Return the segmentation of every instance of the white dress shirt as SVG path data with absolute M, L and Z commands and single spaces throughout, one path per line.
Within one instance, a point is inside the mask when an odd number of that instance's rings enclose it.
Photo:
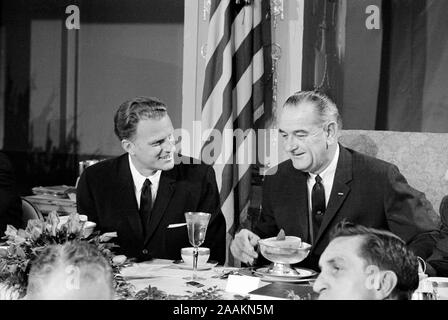
M 338 160 L 340 151 L 339 148 L 338 144 L 334 157 L 330 163 L 325 170 L 318 175 L 322 178 L 322 183 L 324 187 L 325 193 L 325 203 L 327 208 L 333 184 L 337 165 Z M 315 181 L 316 174 L 309 173 L 309 176 L 307 181 L 308 191 L 308 197 L 309 209 L 311 213 L 312 207 L 312 202 L 311 195 L 312 191 Z
M 140 174 L 141 173 L 137 170 L 132 162 L 130 155 L 129 156 L 129 164 L 134 184 L 134 189 L 137 202 L 139 209 L 140 207 L 140 203 L 141 191 L 144 183 L 147 178 L 151 181 L 151 186 L 152 204 L 154 205 L 157 194 L 161 174 L 161 170 L 157 170 L 153 175 L 146 177 Z

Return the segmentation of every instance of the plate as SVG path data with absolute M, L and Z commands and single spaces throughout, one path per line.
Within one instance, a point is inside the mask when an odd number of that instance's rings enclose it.
M 215 261 L 210 261 L 205 264 L 201 265 L 198 265 L 197 268 L 198 271 L 211 269 L 212 268 L 214 267 L 219 263 Z M 178 262 L 174 263 L 176 266 L 182 269 L 191 270 L 193 270 L 193 266 L 182 261 L 183 262 Z
M 269 274 L 267 271 L 270 267 L 262 267 L 264 268 L 259 268 L 254 271 L 254 274 L 262 278 L 263 281 L 276 282 L 298 282 L 309 281 L 311 277 L 317 276 L 317 272 L 311 269 L 303 268 L 293 268 L 300 274 L 296 276 L 286 276 Z
M 41 186 L 32 188 L 32 192 L 37 195 L 50 195 L 56 197 L 67 198 L 67 192 L 73 190 L 71 191 L 76 190 L 75 188 L 70 186 L 64 185 L 61 185 L 57 186 L 47 186 L 45 187 Z

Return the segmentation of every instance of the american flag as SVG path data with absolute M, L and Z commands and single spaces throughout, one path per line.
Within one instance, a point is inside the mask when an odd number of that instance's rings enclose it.
M 227 242 L 245 219 L 246 221 L 251 191 L 252 164 L 256 163 L 256 138 L 253 130 L 241 139 L 235 139 L 232 134 L 239 129 L 246 133 L 251 129 L 261 128 L 265 113 L 264 96 L 265 83 L 263 49 L 263 11 L 266 6 L 264 0 L 212 0 L 210 4 L 210 16 L 207 43 L 206 65 L 202 104 L 202 128 L 213 129 L 222 134 L 222 139 L 219 144 L 216 137 L 207 140 L 204 145 L 202 151 L 207 147 L 208 143 L 214 142 L 214 167 L 220 192 L 222 210 L 225 216 L 228 234 Z M 228 254 L 227 263 L 233 264 L 232 256 Z

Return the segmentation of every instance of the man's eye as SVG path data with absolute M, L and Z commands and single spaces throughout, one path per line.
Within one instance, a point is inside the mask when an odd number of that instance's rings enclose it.
M 338 273 L 341 269 L 341 268 L 337 266 L 333 266 L 332 271 L 333 274 Z

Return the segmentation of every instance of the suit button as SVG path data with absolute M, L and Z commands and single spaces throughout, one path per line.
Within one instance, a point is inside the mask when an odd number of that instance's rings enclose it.
M 145 256 L 146 255 L 148 254 L 148 250 L 147 249 L 143 249 L 142 252 Z

